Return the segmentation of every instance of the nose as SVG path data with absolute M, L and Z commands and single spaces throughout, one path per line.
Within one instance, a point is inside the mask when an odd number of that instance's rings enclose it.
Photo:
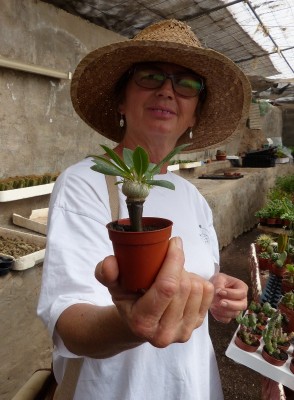
M 160 96 L 165 96 L 173 98 L 174 96 L 174 91 L 172 82 L 170 78 L 165 78 L 167 79 L 163 82 L 162 86 L 157 89 L 157 94 Z

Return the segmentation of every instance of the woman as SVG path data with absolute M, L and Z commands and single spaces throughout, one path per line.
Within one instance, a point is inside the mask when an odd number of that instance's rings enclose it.
M 247 306 L 247 286 L 242 281 L 218 272 L 219 252 L 210 209 L 204 199 L 193 185 L 176 175 L 162 169 L 160 177 L 175 183 L 176 191 L 155 187 L 144 204 L 144 215 L 159 216 L 173 220 L 173 234 L 164 263 L 153 285 L 143 296 L 125 293 L 118 283 L 118 268 L 105 226 L 111 219 L 108 194 L 104 176 L 91 170 L 92 160 L 88 158 L 67 169 L 57 181 L 51 198 L 47 245 L 42 288 L 37 312 L 47 326 L 54 340 L 54 369 L 58 383 L 62 380 L 66 362 L 69 358 L 84 357 L 74 399 L 165 400 L 217 400 L 223 398 L 216 362 L 208 331 L 208 309 L 218 321 L 227 323 Z M 158 162 L 178 144 L 189 143 L 189 150 L 214 147 L 229 140 L 248 111 L 250 100 L 250 87 L 244 74 L 227 58 L 211 50 L 201 48 L 197 39 L 186 25 L 170 19 L 146 28 L 133 40 L 110 45 L 92 52 L 81 61 L 73 77 L 71 94 L 75 109 L 84 121 L 103 135 L 119 143 L 115 151 L 121 155 L 124 147 L 134 149 L 138 144 L 148 151 L 152 162 Z M 127 218 L 127 210 L 124 197 L 119 188 L 120 217 Z

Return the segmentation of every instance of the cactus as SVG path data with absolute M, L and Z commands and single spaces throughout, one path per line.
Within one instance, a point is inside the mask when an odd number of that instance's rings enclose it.
M 281 352 L 280 351 L 278 347 L 278 336 L 277 334 L 281 327 L 282 321 L 282 317 L 281 312 L 277 311 L 268 322 L 267 327 L 263 332 L 263 338 L 265 345 L 266 350 L 268 354 L 273 355 L 277 355 Z
M 263 333 L 263 338 L 265 346 L 267 353 L 279 359 L 281 351 L 280 352 L 279 346 L 282 346 L 291 341 L 294 336 L 294 331 L 288 334 L 284 332 L 282 326 L 283 316 L 280 311 L 276 311 L 268 323 L 266 330 Z

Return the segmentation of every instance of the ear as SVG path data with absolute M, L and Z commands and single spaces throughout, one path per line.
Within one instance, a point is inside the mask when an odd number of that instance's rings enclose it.
M 195 112 L 191 119 L 191 124 L 190 122 L 189 127 L 193 127 L 192 128 L 196 125 L 197 121 L 197 117 L 196 112 Z
M 125 108 L 123 103 L 120 103 L 118 107 L 118 111 L 119 113 L 124 115 L 125 113 Z

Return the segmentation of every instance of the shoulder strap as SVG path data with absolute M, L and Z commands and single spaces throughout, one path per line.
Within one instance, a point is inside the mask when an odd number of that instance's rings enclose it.
M 111 212 L 113 222 L 119 218 L 119 202 L 118 189 L 116 183 L 117 181 L 115 176 L 106 175 L 105 177 L 109 195 L 109 201 Z
M 71 400 L 73 399 L 81 368 L 83 364 L 84 358 L 75 358 L 73 359 L 69 359 L 67 363 L 65 373 L 61 383 L 57 388 L 53 400 Z M 116 176 L 105 176 L 107 186 L 109 195 L 109 202 L 112 216 L 112 220 L 117 220 L 119 217 L 119 202 L 118 191 L 116 185 Z
M 60 385 L 58 385 L 54 395 L 53 400 L 73 400 L 75 392 L 81 368 L 83 364 L 84 360 L 83 358 L 74 358 L 68 360 L 66 367 L 64 376 Z

